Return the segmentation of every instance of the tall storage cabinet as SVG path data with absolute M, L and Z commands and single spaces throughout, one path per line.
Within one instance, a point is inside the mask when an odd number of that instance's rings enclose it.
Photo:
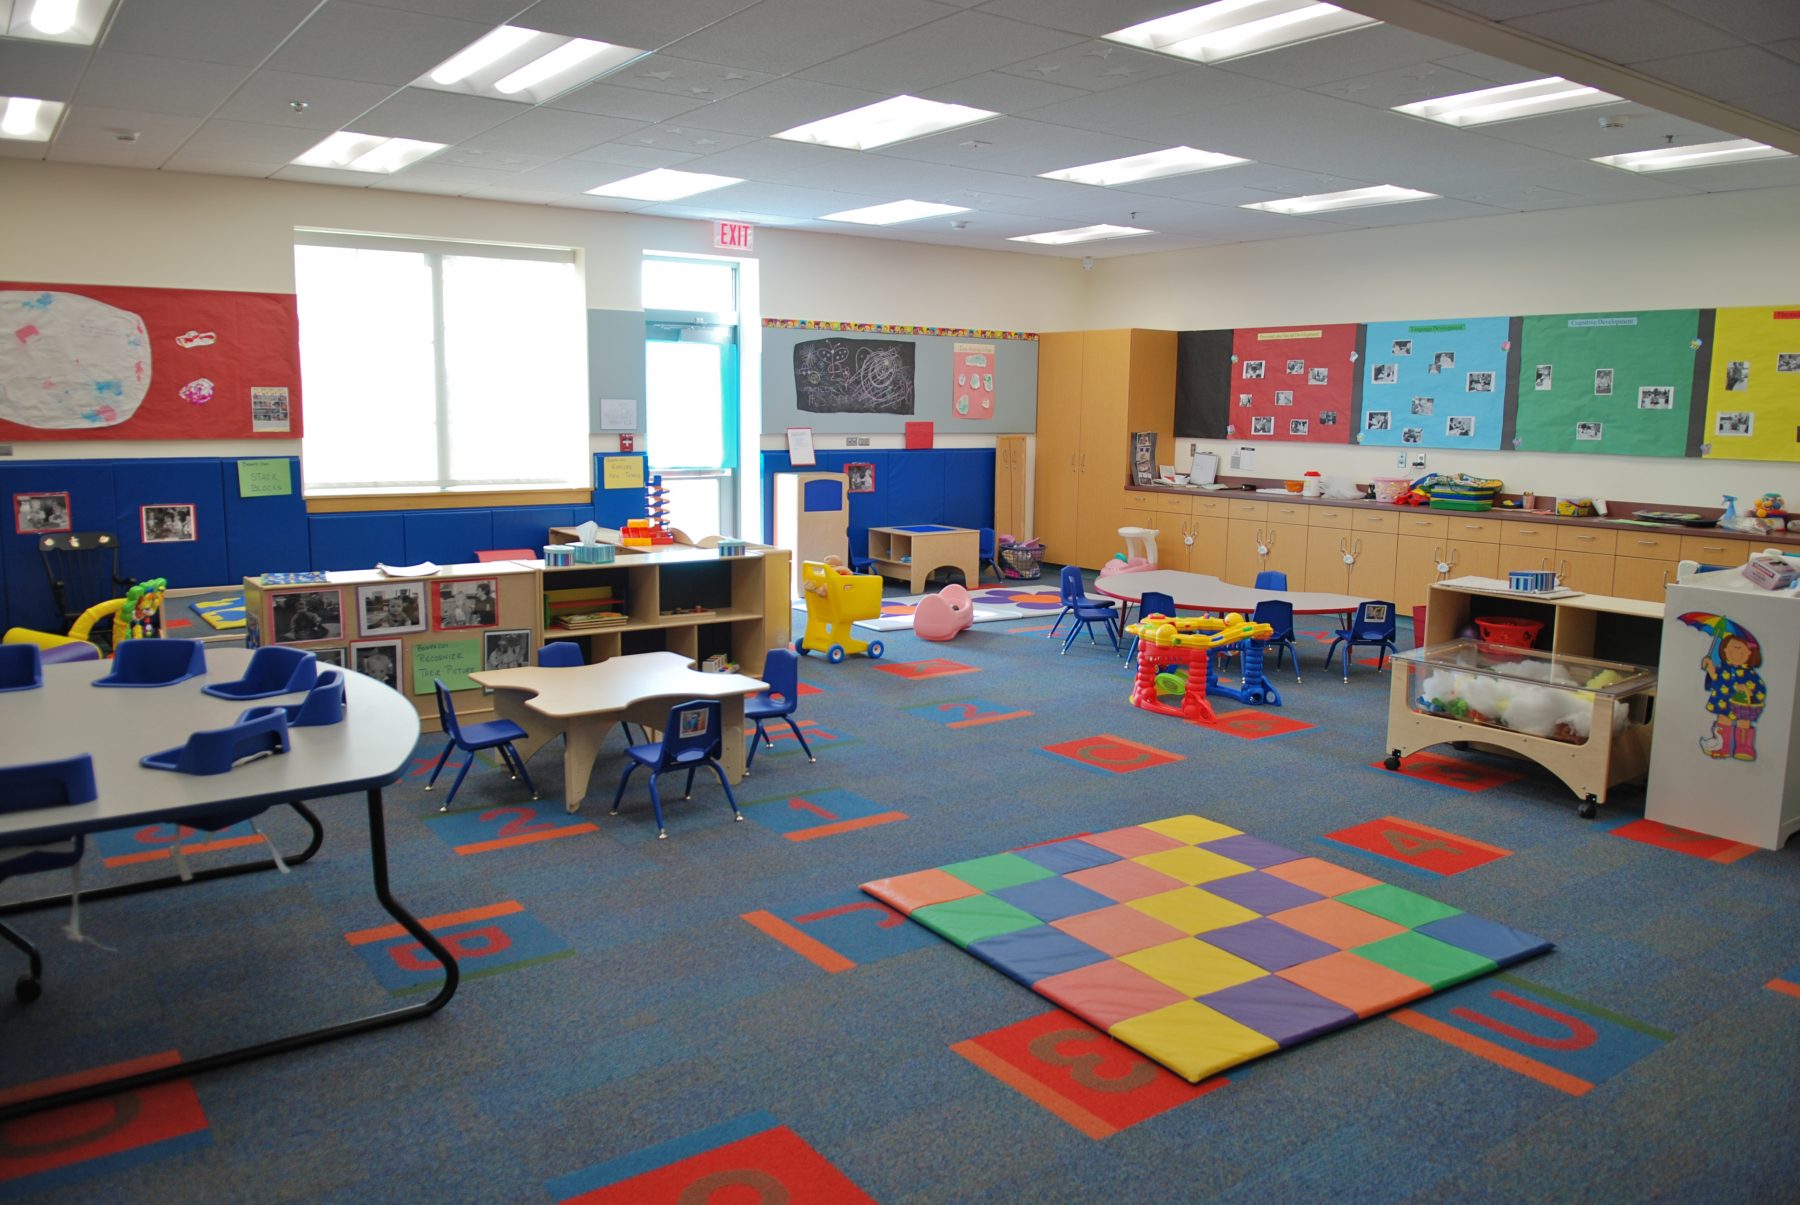
M 1020 434 L 997 436 L 995 468 L 995 507 L 994 528 L 997 533 L 1008 534 L 1021 539 L 1033 534 L 1029 529 L 1026 506 L 1027 452 L 1027 436 Z

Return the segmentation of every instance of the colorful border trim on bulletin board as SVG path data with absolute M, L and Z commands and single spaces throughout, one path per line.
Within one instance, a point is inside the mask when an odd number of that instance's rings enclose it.
M 956 328 L 876 323 L 858 323 L 775 318 L 763 318 L 763 328 L 833 331 L 858 333 L 1036 341 L 1039 336 L 1033 332 L 1019 332 L 970 328 Z

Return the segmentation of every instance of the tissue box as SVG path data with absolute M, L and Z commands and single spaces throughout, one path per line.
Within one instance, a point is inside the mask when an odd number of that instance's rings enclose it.
M 564 546 L 572 549 L 574 564 L 605 564 L 614 562 L 615 549 L 612 545 L 598 544 L 591 545 L 578 544 Z
M 725 540 L 721 539 L 716 546 L 717 553 L 721 557 L 741 556 L 745 553 L 747 545 L 745 541 L 737 540 Z
M 572 545 L 547 545 L 543 547 L 543 559 L 546 568 L 554 568 L 567 567 L 573 563 Z

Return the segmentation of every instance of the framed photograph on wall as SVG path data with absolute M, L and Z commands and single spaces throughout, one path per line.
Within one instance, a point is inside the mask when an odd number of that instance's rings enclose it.
M 379 641 L 358 641 L 350 645 L 350 668 L 372 678 L 395 690 L 399 690 L 402 649 L 402 642 L 398 640 L 383 640 Z
M 848 479 L 848 492 L 854 494 L 875 492 L 875 465 L 871 463 L 847 463 L 843 467 Z
M 319 664 L 347 668 L 346 648 L 342 646 L 317 647 L 313 651 Z
M 42 534 L 68 532 L 72 530 L 70 496 L 66 491 L 13 494 L 16 534 Z
M 531 632 L 524 629 L 496 629 L 483 634 L 483 670 L 496 670 L 527 667 L 531 665 Z
M 270 594 L 269 644 L 285 644 L 342 638 L 344 634 L 341 588 L 289 590 Z
M 180 504 L 148 504 L 140 507 L 140 526 L 142 543 L 193 542 L 197 540 L 196 508 L 193 503 Z
M 413 582 L 385 582 L 357 587 L 357 605 L 360 634 L 364 636 L 400 634 L 427 631 L 424 584 Z
M 498 592 L 497 579 L 469 579 L 434 583 L 432 593 L 432 627 L 437 630 L 450 630 L 491 627 L 498 624 Z

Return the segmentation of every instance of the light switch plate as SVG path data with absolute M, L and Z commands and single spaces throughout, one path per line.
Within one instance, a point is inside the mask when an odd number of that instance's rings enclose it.
M 872 442 L 871 437 L 862 435 L 847 435 L 845 439 L 845 446 L 850 447 L 866 447 L 871 446 Z
M 1426 467 L 1427 458 L 1425 453 L 1421 452 L 1415 452 L 1411 454 L 1410 468 L 1422 468 Z

